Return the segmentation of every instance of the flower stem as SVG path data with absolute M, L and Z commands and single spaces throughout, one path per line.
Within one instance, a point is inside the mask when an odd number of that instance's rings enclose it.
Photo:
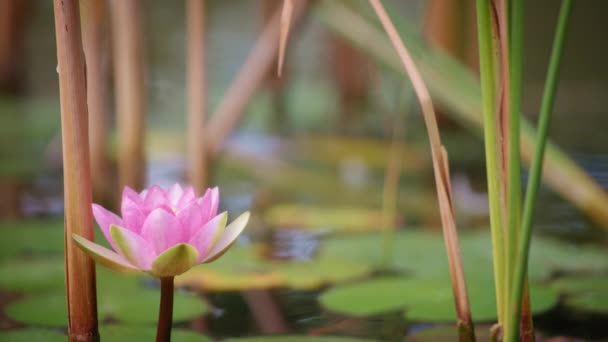
M 550 60 L 548 73 L 540 113 L 539 128 L 533 161 L 527 186 L 522 223 L 522 230 L 519 238 L 517 260 L 515 268 L 513 287 L 510 294 L 513 314 L 515 320 L 509 330 L 516 331 L 515 323 L 519 314 L 519 305 L 515 305 L 521 302 L 523 284 L 527 270 L 527 265 L 530 243 L 530 239 L 537 195 L 539 187 L 546 141 L 557 85 L 559 68 L 565 39 L 565 34 L 572 6 L 572 0 L 563 0 L 560 11 L 558 25 Z M 515 341 L 517 337 L 513 332 L 507 335 L 506 341 Z
M 161 293 L 159 315 L 156 342 L 169 342 L 171 339 L 171 333 L 173 310 L 174 288 L 174 277 L 164 277 L 160 279 L 161 281 Z

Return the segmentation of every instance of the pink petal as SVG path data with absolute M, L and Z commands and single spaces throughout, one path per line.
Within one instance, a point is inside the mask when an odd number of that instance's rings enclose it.
M 182 210 L 178 212 L 177 217 L 183 229 L 184 234 L 183 236 L 184 240 L 179 241 L 186 243 L 190 238 L 206 221 L 203 220 L 203 214 L 200 207 L 197 203 L 194 202 Z
M 203 197 L 199 200 L 200 202 L 201 210 L 203 214 L 203 221 L 209 220 L 217 215 L 217 211 L 219 206 L 219 191 L 217 187 L 213 187 L 215 188 L 208 189 Z
M 135 202 L 129 197 L 123 197 L 121 205 L 121 210 L 123 222 L 122 226 L 138 234 L 140 234 L 143 224 L 146 218 L 146 214 L 143 207 L 139 204 Z
M 115 225 L 111 225 L 110 232 L 119 253 L 127 259 L 131 263 L 143 270 L 149 270 L 153 262 L 157 255 L 154 251 L 150 243 L 137 234 L 127 229 Z
M 219 238 L 217 242 L 208 253 L 202 261 L 203 262 L 210 262 L 220 257 L 232 244 L 244 229 L 248 221 L 250 216 L 250 212 L 244 212 L 225 228 L 223 234 Z
M 183 208 L 187 206 L 196 199 L 196 194 L 192 186 L 187 186 L 184 190 L 182 195 L 177 204 L 177 208 L 181 210 Z
M 140 194 L 135 191 L 131 188 L 127 186 L 125 186 L 122 193 L 122 201 L 123 201 L 128 198 L 129 199 L 135 203 L 140 204 L 142 203 L 142 197 L 140 197 Z
M 145 196 L 144 203 L 145 207 L 149 210 L 152 210 L 159 207 L 165 205 L 165 206 L 169 204 L 166 197 L 165 191 L 161 187 L 154 185 L 149 188 Z
M 96 204 L 92 204 L 92 211 L 95 218 L 98 224 L 106 239 L 114 249 L 116 249 L 110 234 L 110 225 L 117 225 L 122 226 L 123 222 L 121 218 L 101 206 Z
M 224 229 L 227 222 L 227 213 L 225 211 L 208 222 L 196 232 L 188 242 L 188 243 L 196 248 L 198 252 L 198 256 L 197 263 L 200 263 L 208 253 L 216 242 L 219 236 L 218 236 Z
M 180 241 L 184 240 L 184 232 L 182 226 L 176 216 L 161 208 L 159 208 L 154 210 L 149 214 L 144 223 L 141 232 L 141 236 L 152 245 L 156 254 L 160 254 Z
M 177 209 L 179 200 L 181 199 L 183 194 L 183 190 L 179 184 L 177 183 L 176 183 L 170 187 L 167 191 L 166 193 L 166 197 L 171 207 Z

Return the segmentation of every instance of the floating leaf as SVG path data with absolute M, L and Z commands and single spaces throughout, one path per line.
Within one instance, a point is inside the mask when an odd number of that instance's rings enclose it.
M 305 138 L 296 139 L 292 144 L 293 148 L 288 155 L 299 159 L 321 161 L 334 164 L 338 164 L 346 160 L 359 160 L 365 165 L 377 169 L 385 168 L 390 156 L 390 141 L 369 138 L 325 136 L 308 136 Z M 398 155 L 405 160 L 402 161 L 403 167 L 407 170 L 415 170 L 420 171 L 428 168 L 430 161 L 426 153 L 422 154 L 409 146 L 399 145 Z
M 176 285 L 181 286 L 186 286 L 208 291 L 230 291 L 252 289 L 261 289 L 279 287 L 288 287 L 298 289 L 313 289 L 326 285 L 359 278 L 369 274 L 372 270 L 368 265 L 334 257 L 323 257 L 307 261 L 263 261 L 258 254 L 256 246 L 231 248 L 231 252 L 213 264 L 197 266 L 184 274 L 176 277 Z
M 582 247 L 567 243 L 535 236 L 533 240 L 530 256 L 529 276 L 531 280 L 542 280 L 556 272 L 600 272 L 608 270 L 608 253 L 598 248 L 590 247 Z M 411 272 L 418 277 L 441 279 L 449 281 L 449 275 L 447 259 L 445 254 L 443 238 L 439 232 L 413 230 L 409 230 L 395 235 L 395 247 L 394 266 L 398 269 Z M 382 237 L 377 235 L 364 234 L 355 236 L 331 238 L 323 243 L 321 253 L 373 265 L 380 265 L 382 242 Z M 491 279 L 492 275 L 492 256 L 490 236 L 486 231 L 460 234 L 461 248 L 465 271 L 468 282 L 478 282 L 480 278 Z
M 566 298 L 565 303 L 567 306 L 579 311 L 589 312 L 601 314 L 608 314 L 608 289 L 604 288 L 604 289 L 592 292 L 588 292 L 576 295 L 570 296 Z
M 275 267 L 284 281 L 285 286 L 296 289 L 315 289 L 328 284 L 334 284 L 360 278 L 369 275 L 372 270 L 368 265 L 345 260 L 343 259 L 325 257 L 309 261 L 286 262 L 277 264 Z
M 608 276 L 595 276 L 597 277 L 589 276 L 586 277 L 582 276 L 573 276 L 569 277 L 561 278 L 556 280 L 551 283 L 551 287 L 561 292 L 568 294 L 575 294 L 585 292 L 594 292 L 606 289 L 608 289 Z
M 43 255 L 54 254 L 61 255 L 63 252 L 64 237 L 63 236 L 63 221 L 52 219 L 54 220 L 36 220 L 14 221 L 5 221 L 0 223 L 0 231 L 2 231 L 2 239 L 0 239 L 0 259 L 21 255 Z
M 566 294 L 565 305 L 577 311 L 597 313 L 604 314 L 608 314 L 608 276 L 582 277 L 573 277 L 560 278 L 551 284 L 552 288 Z
M 266 211 L 264 218 L 265 222 L 273 227 L 282 228 L 312 229 L 321 230 L 342 231 L 376 231 L 382 229 L 382 211 L 378 209 L 361 208 L 353 207 L 330 207 L 326 206 L 320 207 L 304 206 L 293 204 L 282 204 L 273 207 Z
M 355 316 L 369 316 L 406 309 L 406 317 L 411 320 L 441 322 L 453 321 L 456 317 L 451 284 L 448 282 L 430 279 L 418 279 L 399 277 L 384 277 L 353 285 L 330 289 L 320 297 L 321 304 L 330 310 L 340 313 Z M 470 294 L 470 301 L 473 320 L 478 321 L 490 321 L 496 318 L 495 300 L 492 283 L 468 284 Z M 556 304 L 558 300 L 557 294 L 549 289 L 533 287 L 531 296 L 533 312 L 542 312 Z
M 0 261 L 0 288 L 10 290 L 26 292 L 57 291 L 63 290 L 65 285 L 64 264 L 63 258 L 59 257 L 52 257 L 50 258 L 22 259 L 11 259 Z
M 11 342 L 29 342 L 34 341 L 57 342 L 65 342 L 67 337 L 65 335 L 55 331 L 45 329 L 33 328 L 23 328 L 25 329 L 4 330 L 0 330 L 0 341 Z
M 407 294 L 403 294 L 416 289 L 412 289 L 408 280 L 404 278 L 380 278 L 354 285 L 334 288 L 327 291 L 321 295 L 319 299 L 321 304 L 328 309 L 340 313 L 355 316 L 369 316 L 394 311 L 402 310 L 408 302 Z
M 117 325 L 102 325 L 100 328 L 100 336 L 103 341 L 121 342 L 142 341 L 155 341 L 156 329 L 154 326 L 148 327 L 135 326 Z M 173 329 L 171 336 L 173 342 L 202 342 L 213 341 L 209 338 L 191 331 L 187 331 L 182 329 Z
M 346 337 L 313 336 L 300 336 L 292 335 L 290 336 L 267 336 L 253 337 L 231 338 L 224 340 L 224 342 L 371 342 L 375 340 L 369 340 Z
M 148 323 L 155 323 L 158 318 L 159 289 L 150 288 L 141 288 L 140 283 L 143 278 L 106 271 L 99 272 L 98 281 L 98 308 L 100 321 L 111 318 L 124 322 L 141 324 Z M 67 325 L 66 297 L 64 291 L 57 291 L 49 293 L 33 295 L 10 304 L 6 309 L 7 315 L 17 321 L 46 326 L 53 326 L 62 327 Z M 174 321 L 185 321 L 207 312 L 207 306 L 205 302 L 194 295 L 176 290 L 174 301 Z

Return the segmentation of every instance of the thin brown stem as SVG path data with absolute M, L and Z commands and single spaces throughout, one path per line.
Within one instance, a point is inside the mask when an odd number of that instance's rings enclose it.
M 145 178 L 144 133 L 146 108 L 144 78 L 144 61 L 142 4 L 141 0 L 111 0 L 112 35 L 114 62 L 115 93 L 117 113 L 118 149 L 118 174 L 119 190 L 127 185 L 138 190 L 143 189 Z
M 211 158 L 216 157 L 230 134 L 238 122 L 246 106 L 267 78 L 268 73 L 278 54 L 281 9 L 279 8 L 264 30 L 234 81 L 232 83 L 221 101 L 210 122 L 207 129 L 207 138 L 208 149 Z M 297 23 L 298 19 L 304 14 L 308 0 L 299 0 L 294 7 L 293 24 Z
M 82 44 L 78 0 L 54 0 L 54 9 L 60 95 L 63 157 L 65 218 L 65 256 L 69 341 L 99 341 L 97 314 L 94 261 L 76 247 L 71 237 L 73 233 L 80 235 L 89 240 L 94 240 L 93 224 L 91 208 L 92 196 L 89 159 L 87 105 L 84 56 Z
M 174 292 L 174 277 L 164 277 L 160 279 L 161 285 L 161 292 L 159 313 L 159 317 L 157 327 L 157 331 L 156 342 L 170 342 L 171 338 Z
M 277 72 L 278 76 L 282 75 L 283 66 L 285 58 L 286 51 L 289 33 L 293 15 L 294 5 L 293 0 L 283 0 L 283 6 L 281 16 L 281 25 L 279 47 L 279 55 L 278 59 Z
M 187 35 L 188 42 L 187 53 L 187 82 L 188 132 L 187 157 L 187 177 L 189 182 L 199 194 L 203 194 L 208 184 L 208 173 L 207 152 L 205 148 L 205 129 L 207 97 L 206 84 L 206 8 L 205 0 L 187 0 Z
M 463 325 L 467 325 L 473 332 L 473 326 L 470 311 L 462 261 L 456 228 L 449 172 L 447 153 L 441 142 L 435 112 L 429 92 L 423 79 L 417 67 L 384 8 L 380 0 L 369 0 L 374 10 L 399 56 L 401 62 L 411 81 L 421 106 L 429 137 L 433 162 L 433 167 L 439 203 L 442 225 L 453 289 L 456 309 L 459 321 Z M 469 338 L 462 341 L 469 341 L 474 340 L 474 335 Z

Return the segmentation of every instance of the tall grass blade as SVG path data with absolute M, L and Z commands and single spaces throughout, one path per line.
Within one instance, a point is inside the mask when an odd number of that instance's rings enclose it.
M 549 126 L 558 82 L 558 78 L 565 38 L 572 7 L 572 0 L 562 0 L 558 23 L 551 54 L 541 107 L 535 151 L 526 189 L 526 195 L 519 239 L 514 281 L 510 299 L 514 319 L 504 341 L 512 342 L 517 340 L 517 324 L 520 313 L 520 305 L 522 296 L 524 279 L 527 272 L 527 265 L 531 240 L 531 234 L 535 208 L 540 182 Z
M 496 83 L 493 44 L 491 32 L 491 9 L 489 0 L 477 0 L 478 40 L 479 44 L 482 97 L 483 124 L 488 190 L 489 200 L 494 272 L 498 322 L 504 325 L 506 299 L 505 280 L 505 254 L 504 245 L 503 222 L 501 211 L 501 194 L 499 181 L 500 177 L 498 158 L 499 154 L 497 147 L 498 141 L 496 115 Z

